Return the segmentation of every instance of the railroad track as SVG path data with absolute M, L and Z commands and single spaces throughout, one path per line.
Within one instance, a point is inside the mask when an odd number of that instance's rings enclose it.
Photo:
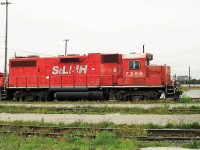
M 200 109 L 196 109 L 184 108 L 175 108 L 171 109 L 168 109 L 168 111 L 173 112 L 182 112 L 195 113 L 200 113 Z
M 60 111 L 66 111 L 70 112 L 68 111 L 75 112 L 80 112 L 84 113 L 89 112 L 97 112 L 102 113 L 107 111 L 105 108 L 105 110 L 100 107 L 99 108 L 97 107 L 92 108 L 94 107 L 87 108 L 81 107 L 73 107 L 71 108 L 56 108 L 50 109 L 49 107 L 49 110 L 55 110 L 59 112 Z M 173 109 L 168 109 L 169 112 L 175 112 L 173 113 L 178 112 L 193 113 L 200 113 L 200 109 L 183 108 L 182 108 L 171 108 Z
M 60 111 L 75 112 L 79 112 L 83 113 L 90 112 L 96 112 L 94 113 L 98 112 L 101 113 L 105 112 L 109 111 L 108 112 L 112 111 L 112 109 L 101 107 L 94 107 L 90 106 L 92 107 L 69 107 L 53 108 L 47 108 L 49 107 L 43 108 L 50 111 L 55 111 L 59 112 Z M 168 109 L 169 112 L 187 112 L 200 113 L 200 109 L 183 108 L 171 108 L 173 109 Z M 122 109 L 123 111 L 123 106 Z M 128 108 L 131 109 L 133 108 Z M 115 110 L 115 107 L 114 108 Z M 117 107 L 116 108 L 117 110 Z
M 169 100 L 170 101 L 174 101 L 174 99 L 172 98 L 166 98 L 168 99 L 164 99 L 150 100 L 145 100 L 145 102 L 155 102 Z M 108 105 L 110 101 L 111 103 L 114 102 L 122 102 L 122 103 L 125 101 L 114 100 L 115 99 L 111 99 L 105 102 L 108 102 Z M 195 102 L 196 100 L 196 102 L 200 102 L 200 97 L 198 98 L 194 97 L 196 98 L 191 98 L 191 100 Z M 15 100 L 10 100 L 12 99 L 8 100 L 3 100 L 1 101 L 8 102 L 18 102 Z M 132 102 L 131 100 L 130 102 L 135 103 L 133 102 L 138 103 L 138 101 L 140 102 L 140 103 L 144 101 L 141 100 L 133 100 Z M 24 101 L 27 102 L 42 102 L 40 101 Z M 66 99 L 66 102 L 74 102 L 76 101 L 71 100 L 73 101 L 67 101 Z M 81 101 L 82 103 L 82 100 L 77 100 L 76 102 L 80 102 Z M 50 101 L 44 101 L 47 102 L 52 102 Z M 86 101 L 87 102 L 91 102 L 91 101 Z M 126 101 L 124 102 L 129 102 L 129 101 Z M 64 102 L 62 101 L 61 101 L 60 102 Z M 94 102 L 96 101 L 92 101 L 93 102 Z M 58 102 L 60 101 L 56 101 Z
M 118 133 L 125 131 L 125 132 L 130 131 L 128 132 L 133 131 L 134 133 L 134 128 L 126 128 L 125 130 L 122 128 L 104 128 L 84 127 L 67 127 L 47 126 L 40 126 L 22 125 L 18 126 L 6 124 L 1 124 L 0 127 L 0 134 L 11 134 L 16 133 L 20 135 L 27 136 L 31 136 L 35 135 L 39 136 L 52 137 L 54 138 L 66 136 L 69 137 L 80 137 L 84 138 L 85 137 L 94 139 L 97 135 L 97 133 L 104 131 L 114 132 L 118 138 L 131 139 L 136 139 L 146 141 L 162 141 L 166 140 L 173 141 L 179 140 L 183 141 L 188 140 L 200 140 L 200 129 L 145 129 L 144 134 L 143 136 L 133 136 L 129 134 L 125 134 L 121 135 Z
M 80 112 L 84 113 L 91 112 L 98 113 L 96 112 L 103 113 L 107 111 L 105 110 L 100 109 L 102 108 L 55 108 L 55 110 L 59 112 L 60 111 L 75 112 Z M 172 109 L 168 109 L 169 112 L 176 113 L 182 113 L 180 112 L 185 113 L 200 113 L 200 109 L 196 109 L 184 108 L 174 108 Z

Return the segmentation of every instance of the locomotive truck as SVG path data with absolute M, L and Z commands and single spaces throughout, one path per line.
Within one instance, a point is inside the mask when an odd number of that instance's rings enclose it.
M 36 101 L 49 101 L 57 99 L 58 100 L 106 100 L 113 99 L 122 101 L 139 99 L 140 100 L 152 100 L 159 99 L 162 93 L 165 95 L 165 98 L 173 98 L 177 100 L 181 93 L 176 86 L 171 80 L 170 71 L 170 66 L 164 65 L 151 65 L 150 63 L 153 59 L 153 55 L 149 53 L 137 54 L 131 54 L 127 55 L 114 53 L 112 54 L 90 53 L 87 55 L 74 55 L 51 57 L 41 57 L 34 55 L 23 57 L 16 57 L 9 60 L 9 74 L 5 78 L 3 74 L 0 74 L 1 98 L 10 99 L 14 99 L 17 101 L 21 100 Z

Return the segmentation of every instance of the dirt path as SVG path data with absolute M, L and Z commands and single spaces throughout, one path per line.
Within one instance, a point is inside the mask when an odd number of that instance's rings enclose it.
M 18 106 L 35 107 L 79 107 L 77 106 L 81 107 L 85 107 L 89 106 L 94 107 L 138 107 L 148 109 L 148 108 L 157 107 L 167 107 L 171 108 L 176 107 L 187 107 L 196 106 L 200 106 L 200 103 L 183 104 L 153 104 L 72 104 L 74 103 L 70 104 L 57 104 L 49 103 L 51 104 L 46 103 L 42 104 L 22 104 L 14 103 L 12 104 L 0 103 L 0 106 Z
M 62 122 L 68 124 L 68 123 L 72 123 L 77 121 L 82 122 L 96 123 L 103 122 L 112 122 L 116 124 L 143 124 L 152 123 L 161 125 L 165 125 L 169 123 L 178 124 L 187 123 L 200 122 L 200 115 L 198 114 L 184 115 L 130 115 L 114 114 L 98 115 L 68 114 L 16 114 L 4 113 L 0 113 L 0 120 L 3 121 L 13 121 L 17 120 L 28 121 L 40 121 L 56 123 Z

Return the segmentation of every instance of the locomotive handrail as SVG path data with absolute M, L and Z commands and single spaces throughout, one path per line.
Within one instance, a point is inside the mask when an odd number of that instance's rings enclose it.
M 103 82 L 102 77 L 113 77 L 111 78 L 112 80 L 111 82 L 113 85 L 114 81 L 114 76 L 118 76 L 119 75 L 119 71 L 117 74 L 101 75 L 92 74 L 90 75 L 86 74 L 88 75 L 68 75 L 44 76 L 23 76 L 9 77 L 8 87 L 18 87 L 16 88 L 23 87 L 27 88 L 30 87 L 38 87 L 38 88 L 42 87 L 46 87 L 50 88 L 56 86 L 62 87 L 66 85 L 62 82 L 64 82 L 64 77 L 69 78 L 71 77 L 72 78 L 72 82 L 71 86 L 75 86 L 73 87 L 80 86 L 84 86 L 88 87 L 90 85 L 94 84 L 94 86 L 99 86 L 103 84 L 104 86 Z M 80 82 L 81 84 L 76 83 L 76 77 L 79 78 L 84 77 L 85 81 L 84 83 Z M 93 83 L 88 83 L 88 79 L 90 78 L 93 77 L 97 78 L 97 81 L 99 82 Z M 56 81 L 52 78 L 58 78 L 56 83 L 51 81 Z M 31 82 L 28 81 L 31 79 L 31 78 L 36 80 L 31 80 Z M 41 81 L 39 80 L 44 79 Z M 67 85 L 69 86 L 70 85 L 66 84 Z M 95 79 L 94 80 L 95 82 Z M 44 82 L 46 83 L 43 83 Z

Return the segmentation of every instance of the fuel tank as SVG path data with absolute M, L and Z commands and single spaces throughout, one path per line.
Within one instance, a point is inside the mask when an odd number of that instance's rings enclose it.
M 109 94 L 99 91 L 91 91 L 89 92 L 56 92 L 55 94 L 55 98 L 58 100 L 108 100 L 109 98 Z

